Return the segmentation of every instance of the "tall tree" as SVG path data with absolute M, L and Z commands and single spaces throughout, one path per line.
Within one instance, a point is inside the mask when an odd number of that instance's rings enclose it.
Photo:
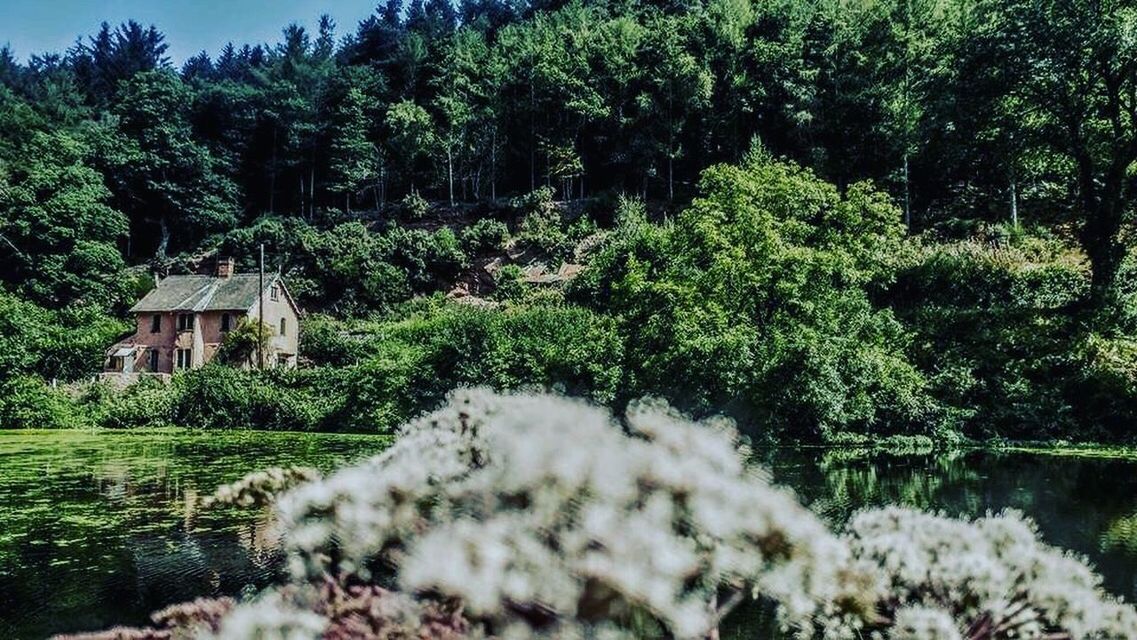
M 11 156 L 18 159 L 10 164 L 0 162 L 0 279 L 11 288 L 39 304 L 51 307 L 85 304 L 108 308 L 119 302 L 124 289 L 121 274 L 125 266 L 117 244 L 126 237 L 128 229 L 126 216 L 108 205 L 111 195 L 101 176 L 89 163 L 93 150 L 80 138 L 61 131 L 47 133 L 37 132 Z
M 379 187 L 375 184 L 380 166 L 378 149 L 369 137 L 371 112 L 370 107 L 375 103 L 373 97 L 382 81 L 367 67 L 346 67 L 332 84 L 330 94 L 328 180 L 328 187 L 332 192 L 343 195 L 345 210 L 351 211 L 352 198 L 370 183 L 376 187 L 376 199 L 380 198 Z
M 438 146 L 434 124 L 430 115 L 424 108 L 408 100 L 404 100 L 393 105 L 387 111 L 386 122 L 389 133 L 388 143 L 389 147 L 388 154 L 396 161 L 400 176 L 407 182 L 411 193 L 416 193 L 421 181 L 420 163 L 425 160 L 429 160 Z
M 101 140 L 100 157 L 110 177 L 120 206 L 129 214 L 136 229 L 157 228 L 158 234 L 154 250 L 159 261 L 164 260 L 170 248 L 188 248 L 208 234 L 228 228 L 236 223 L 238 192 L 236 185 L 218 171 L 218 161 L 194 137 L 188 116 L 192 100 L 190 90 L 173 73 L 160 71 L 138 74 L 124 85 L 114 111 L 118 118 L 118 129 L 107 132 Z
M 1112 299 L 1126 249 L 1120 237 L 1125 223 L 1132 214 L 1135 182 L 1133 167 L 1137 159 L 1137 38 L 1135 34 L 1137 8 L 1122 0 L 1005 0 L 985 6 L 983 29 L 976 37 L 988 60 L 987 72 L 999 76 L 1012 100 L 1006 103 L 1023 107 L 1026 115 L 1024 135 L 1031 135 L 1033 143 L 1065 158 L 1070 168 L 1069 176 L 1074 205 L 1080 219 L 1080 240 L 1093 268 L 1089 304 L 1100 309 Z

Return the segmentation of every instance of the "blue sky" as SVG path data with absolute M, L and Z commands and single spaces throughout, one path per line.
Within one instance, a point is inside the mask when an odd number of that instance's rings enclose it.
M 277 43 L 283 27 L 294 21 L 314 31 L 322 12 L 331 15 L 337 23 L 337 38 L 354 31 L 357 23 L 373 11 L 379 0 L 0 0 L 0 45 L 10 44 L 19 59 L 26 61 L 31 54 L 64 51 L 80 36 L 84 38 L 97 32 L 101 22 L 107 21 L 113 26 L 132 18 L 146 25 L 153 24 L 166 35 L 169 56 L 177 67 L 187 58 L 202 50 L 214 55 L 229 41 L 239 44 Z

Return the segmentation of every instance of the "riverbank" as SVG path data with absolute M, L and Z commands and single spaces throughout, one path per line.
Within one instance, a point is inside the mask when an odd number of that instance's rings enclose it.
M 1039 443 L 1022 443 L 1020 444 L 1010 444 L 988 445 L 987 449 L 997 452 L 1011 452 L 1067 458 L 1099 459 L 1137 461 L 1137 447 L 1131 446 L 1102 445 L 1089 443 L 1081 444 L 1061 443 L 1057 444 Z

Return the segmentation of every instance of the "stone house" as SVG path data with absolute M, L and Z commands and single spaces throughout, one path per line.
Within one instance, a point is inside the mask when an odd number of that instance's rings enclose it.
M 263 275 L 264 290 L 259 289 L 259 274 L 235 274 L 233 260 L 220 260 L 212 275 L 179 275 L 166 277 L 129 310 L 136 320 L 136 332 L 106 350 L 104 372 L 115 376 L 148 373 L 169 374 L 177 370 L 198 368 L 213 359 L 226 336 L 242 322 L 257 322 L 260 318 L 260 303 L 264 303 L 264 322 L 272 332 L 267 339 L 264 357 L 266 367 L 295 367 L 297 361 L 300 312 L 280 275 L 275 273 Z M 254 355 L 244 366 L 257 366 Z

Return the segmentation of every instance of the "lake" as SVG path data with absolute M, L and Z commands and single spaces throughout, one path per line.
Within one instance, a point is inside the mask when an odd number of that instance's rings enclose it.
M 259 588 L 279 578 L 281 558 L 267 513 L 255 511 L 200 511 L 196 499 L 258 467 L 302 464 L 326 470 L 381 451 L 390 440 L 371 436 L 230 432 L 226 433 L 0 432 L 0 639 L 38 639 L 56 633 L 144 623 L 150 610 L 201 595 L 238 594 Z M 1094 458 L 977 450 L 915 455 L 828 449 L 779 449 L 760 453 L 778 482 L 792 487 L 824 518 L 840 523 L 858 506 L 901 503 L 958 514 L 977 514 L 1014 506 L 1037 520 L 1046 540 L 1087 555 L 1104 575 L 1109 590 L 1137 600 L 1137 460 Z M 752 608 L 735 614 L 724 627 L 724 638 L 751 637 L 763 614 Z

